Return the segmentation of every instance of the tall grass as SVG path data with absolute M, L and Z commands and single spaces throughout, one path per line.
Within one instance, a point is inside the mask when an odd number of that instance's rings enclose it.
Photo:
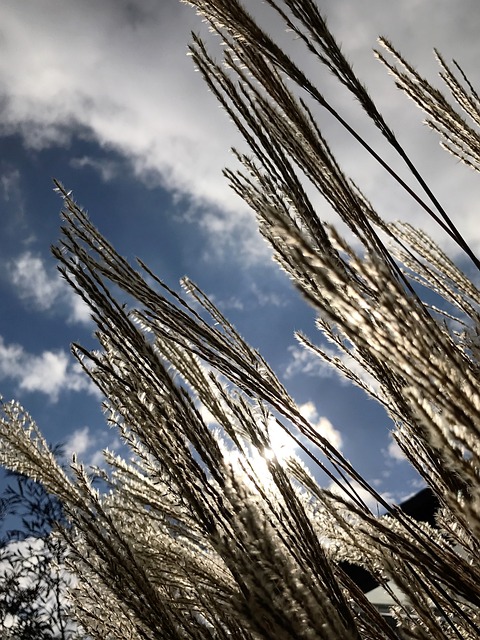
M 242 169 L 224 171 L 232 187 L 255 211 L 260 231 L 271 246 L 277 261 L 318 314 L 317 329 L 339 349 L 338 359 L 301 334 L 299 342 L 338 369 L 384 406 L 392 421 L 397 444 L 440 501 L 436 527 L 418 523 L 387 502 L 307 420 L 263 357 L 249 346 L 201 290 L 187 279 L 183 283 L 186 296 L 179 296 L 140 262 L 136 269 L 118 255 L 60 184 L 56 185 L 64 199 L 62 239 L 53 250 L 65 277 L 89 305 L 97 327 L 98 352 L 73 344 L 73 352 L 104 395 L 107 418 L 131 449 L 130 461 L 105 451 L 109 472 L 100 472 L 109 490 L 95 489 L 81 463 L 73 459 L 71 477 L 59 467 L 30 417 L 15 402 L 2 405 L 0 462 L 40 481 L 60 498 L 74 527 L 62 532 L 69 549 L 69 566 L 79 579 L 72 596 L 77 617 L 94 639 L 373 639 L 476 639 L 480 636 L 479 503 L 479 290 L 423 231 L 401 223 L 387 223 L 340 167 L 312 113 L 311 104 L 327 110 L 403 188 L 406 201 L 413 197 L 428 221 L 438 224 L 478 268 L 479 260 L 426 183 L 351 68 L 313 0 L 265 0 L 309 51 L 352 93 L 419 185 L 415 192 L 346 121 L 315 84 L 256 23 L 237 0 L 189 0 L 223 41 L 223 61 L 216 63 L 201 40 L 194 36 L 190 51 L 207 84 L 250 145 L 250 155 L 236 153 Z M 479 98 L 459 67 L 454 71 L 438 56 L 451 101 L 428 83 L 384 40 L 379 55 L 403 90 L 427 112 L 430 126 L 441 135 L 443 144 L 472 169 L 479 169 Z M 396 601 L 392 628 L 346 573 L 344 560 L 365 567 Z M 307 182 L 321 194 L 356 239 L 354 246 L 321 219 L 307 194 Z M 277 455 L 271 441 L 274 429 L 293 431 L 310 469 L 294 454 Z M 448 312 L 429 306 L 419 295 L 418 281 L 445 301 Z M 378 518 L 366 505 L 365 494 L 377 500 L 387 515 Z M 328 491 L 320 486 L 325 476 L 343 491 Z

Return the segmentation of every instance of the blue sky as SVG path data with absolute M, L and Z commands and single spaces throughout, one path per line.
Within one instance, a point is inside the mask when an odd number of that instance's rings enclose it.
M 37 421 L 49 441 L 65 443 L 68 454 L 75 450 L 87 462 L 98 462 L 102 447 L 118 445 L 114 433 L 105 427 L 98 396 L 68 353 L 71 341 L 93 346 L 93 327 L 84 308 L 59 278 L 48 247 L 59 238 L 61 200 L 53 191 L 52 177 L 61 180 L 89 212 L 92 221 L 123 255 L 131 259 L 138 255 L 172 287 L 186 274 L 208 293 L 253 346 L 258 347 L 311 419 L 340 446 L 344 454 L 386 495 L 397 500 L 417 489 L 416 477 L 392 446 L 387 416 L 371 401 L 297 346 L 292 332 L 299 330 L 318 340 L 312 312 L 273 263 L 246 207 L 229 191 L 220 169 L 234 162 L 228 148 L 243 144 L 208 92 L 185 52 L 191 28 L 211 39 L 193 10 L 174 0 L 103 0 L 24 0 L 20 3 L 3 3 L 0 9 L 0 294 L 0 395 L 18 399 Z M 395 90 L 392 80 L 370 54 L 378 34 L 386 35 L 423 72 L 433 77 L 436 69 L 431 50 L 436 45 L 448 59 L 455 55 L 475 83 L 480 13 L 476 0 L 408 0 L 398 4 L 379 0 L 322 2 L 345 50 L 418 165 L 474 247 L 480 246 L 475 177 L 439 151 L 436 139 L 420 125 L 421 114 Z M 423 225 L 421 215 L 323 113 L 319 115 L 320 124 L 348 170 L 386 217 L 407 219 Z M 348 119 L 375 143 L 379 142 L 347 95 L 337 90 L 326 74 L 322 85 Z M 251 0 L 247 4 L 271 32 L 279 29 L 262 4 Z M 295 46 L 288 34 L 278 33 L 288 50 Z M 317 201 L 323 219 L 333 220 L 322 201 Z M 434 229 L 432 234 L 447 248 L 452 249 Z M 305 58 L 305 68 L 316 75 L 310 59 Z

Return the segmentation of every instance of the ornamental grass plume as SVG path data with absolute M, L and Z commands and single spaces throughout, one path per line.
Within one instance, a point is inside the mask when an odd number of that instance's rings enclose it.
M 105 451 L 106 471 L 99 470 L 105 489 L 94 488 L 86 469 L 74 458 L 70 477 L 58 466 L 33 422 L 15 402 L 2 405 L 0 462 L 40 481 L 61 500 L 72 527 L 60 530 L 69 551 L 68 566 L 78 579 L 71 596 L 76 617 L 93 639 L 313 640 L 476 639 L 480 636 L 479 499 L 480 412 L 479 367 L 479 292 L 475 285 L 423 231 L 402 223 L 386 223 L 339 165 L 314 116 L 313 107 L 326 109 L 404 189 L 405 199 L 414 198 L 426 221 L 439 225 L 477 269 L 480 261 L 423 179 L 344 56 L 314 0 L 265 0 L 295 34 L 298 46 L 305 46 L 353 95 L 417 182 L 417 194 L 344 119 L 315 84 L 256 23 L 238 0 L 189 0 L 222 40 L 224 60 L 217 62 L 196 35 L 189 50 L 205 81 L 249 144 L 250 155 L 235 152 L 242 169 L 224 171 L 231 186 L 251 207 L 278 263 L 317 312 L 317 328 L 338 350 L 338 358 L 300 333 L 299 343 L 334 366 L 382 405 L 392 420 L 396 442 L 439 501 L 436 527 L 415 521 L 376 492 L 329 441 L 314 429 L 261 355 L 249 346 L 197 285 L 185 278 L 181 297 L 140 262 L 136 269 L 119 256 L 61 185 L 56 185 L 64 200 L 62 239 L 53 250 L 65 278 L 88 304 L 97 327 L 98 351 L 73 344 L 73 353 L 104 395 L 108 422 L 116 428 L 132 454 L 128 461 Z M 401 89 L 427 113 L 429 126 L 441 135 L 442 144 L 471 168 L 479 170 L 479 97 L 457 64 L 457 76 L 437 54 L 453 102 L 428 83 L 384 38 L 380 57 Z M 350 577 L 345 562 L 365 567 L 395 600 L 390 625 Z M 314 187 L 356 239 L 351 242 L 322 220 L 307 193 Z M 274 428 L 291 432 L 309 468 L 295 454 L 277 455 L 271 442 Z M 380 518 L 368 508 L 364 496 L 369 495 L 385 510 Z M 432 307 L 419 296 L 428 287 L 439 303 Z M 323 489 L 325 478 L 342 491 Z M 205 409 L 215 424 L 205 421 Z

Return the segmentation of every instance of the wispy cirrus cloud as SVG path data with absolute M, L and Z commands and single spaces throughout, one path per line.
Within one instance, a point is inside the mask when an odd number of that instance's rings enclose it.
M 50 350 L 43 351 L 39 354 L 28 353 L 20 344 L 6 344 L 2 336 L 0 336 L 0 380 L 9 380 L 16 384 L 19 391 L 44 393 L 52 402 L 57 402 L 61 393 L 65 391 L 84 392 L 95 395 L 99 393 L 96 388 L 87 377 L 78 363 L 73 361 L 69 354 L 63 350 L 54 351 Z
M 48 270 L 43 259 L 29 251 L 26 251 L 8 263 L 7 268 L 11 283 L 15 288 L 17 295 L 26 302 L 32 304 L 34 308 L 40 311 L 52 310 L 56 307 L 67 310 L 68 320 L 73 323 L 87 324 L 91 322 L 89 307 L 62 279 L 58 271 L 54 270 Z

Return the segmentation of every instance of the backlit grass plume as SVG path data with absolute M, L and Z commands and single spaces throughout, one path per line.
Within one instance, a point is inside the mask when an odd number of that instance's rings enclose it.
M 440 502 L 436 527 L 417 522 L 384 500 L 307 420 L 263 357 L 249 346 L 195 283 L 184 280 L 185 297 L 179 296 L 140 262 L 136 269 L 120 257 L 63 188 L 57 185 L 64 200 L 62 239 L 53 250 L 65 277 L 89 305 L 97 328 L 98 352 L 73 344 L 73 352 L 104 395 L 106 415 L 132 452 L 128 461 L 106 451 L 102 490 L 94 487 L 81 463 L 74 460 L 70 477 L 57 465 L 33 422 L 15 402 L 2 405 L 1 463 L 39 480 L 61 499 L 72 526 L 62 532 L 69 551 L 69 568 L 79 579 L 72 596 L 77 617 L 93 639 L 341 640 L 418 639 L 476 639 L 480 636 L 479 499 L 480 415 L 479 354 L 479 290 L 424 232 L 404 223 L 386 223 L 338 163 L 313 114 L 314 108 L 325 108 L 404 190 L 405 202 L 414 197 L 426 225 L 438 224 L 477 269 L 480 263 L 464 237 L 430 190 L 352 69 L 313 0 L 265 0 L 304 46 L 350 91 L 419 184 L 415 192 L 340 115 L 318 87 L 258 25 L 237 0 L 189 0 L 223 41 L 223 60 L 217 62 L 197 36 L 190 48 L 193 60 L 250 147 L 249 156 L 236 152 L 241 168 L 224 172 L 232 187 L 252 208 L 277 261 L 318 314 L 317 327 L 338 349 L 338 358 L 300 334 L 300 343 L 339 370 L 386 408 L 398 445 Z M 451 101 L 431 85 L 384 39 L 380 55 L 402 90 L 427 113 L 429 125 L 441 135 L 443 145 L 473 169 L 479 170 L 479 97 L 459 67 L 457 77 L 438 54 Z M 365 567 L 395 600 L 391 626 L 350 577 L 346 562 Z M 321 220 L 308 194 L 314 187 L 355 237 L 353 244 Z M 273 433 L 291 432 L 308 467 L 295 454 L 275 452 Z M 418 283 L 430 289 L 439 301 L 434 308 L 420 298 Z M 378 501 L 386 515 L 373 514 L 365 503 L 365 494 Z M 338 486 L 338 491 L 323 490 L 324 485 Z

